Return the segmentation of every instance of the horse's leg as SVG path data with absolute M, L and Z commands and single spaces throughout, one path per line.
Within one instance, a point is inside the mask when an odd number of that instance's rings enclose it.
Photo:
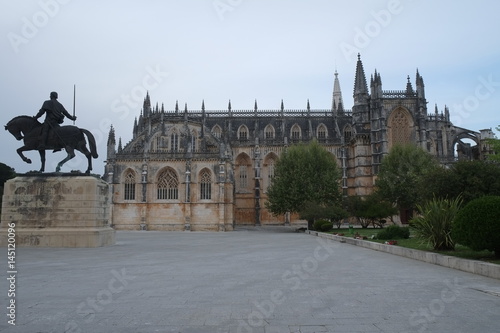
M 75 157 L 74 149 L 72 147 L 66 146 L 65 149 L 67 153 L 68 154 L 66 158 L 59 162 L 56 168 L 56 172 L 59 172 L 63 164 Z
M 22 159 L 24 161 L 29 164 L 30 164 L 33 162 L 22 153 L 25 151 L 32 150 L 24 145 L 23 147 L 21 147 L 16 150 L 19 155 Z
M 91 153 L 87 148 L 85 145 L 83 145 L 76 149 L 85 155 L 88 161 L 88 167 L 86 171 L 84 172 L 89 175 L 92 170 L 92 158 Z
M 41 161 L 41 168 L 39 172 L 44 172 L 45 170 L 45 164 L 46 160 L 45 156 L 46 156 L 45 150 L 39 150 L 40 157 Z

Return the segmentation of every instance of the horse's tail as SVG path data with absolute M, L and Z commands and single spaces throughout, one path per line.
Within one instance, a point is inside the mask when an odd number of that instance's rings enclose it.
M 91 132 L 85 129 L 80 129 L 87 137 L 88 143 L 89 141 L 90 151 L 93 158 L 98 158 L 98 156 L 95 139 Z

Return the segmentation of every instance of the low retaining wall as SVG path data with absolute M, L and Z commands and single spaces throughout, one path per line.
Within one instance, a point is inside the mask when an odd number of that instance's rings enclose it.
M 443 255 L 436 253 L 430 252 L 407 248 L 395 245 L 390 245 L 347 237 L 324 233 L 314 231 L 306 230 L 305 233 L 316 236 L 340 242 L 384 252 L 409 258 L 463 271 L 472 273 L 497 279 L 500 279 L 500 265 L 474 260 L 470 260 L 456 257 Z

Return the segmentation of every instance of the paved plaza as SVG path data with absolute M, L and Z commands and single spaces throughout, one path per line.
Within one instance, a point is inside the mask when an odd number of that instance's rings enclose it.
M 2 278 L 0 284 L 4 314 L 0 322 L 0 332 L 44 333 L 59 332 L 126 333 L 130 332 L 235 333 L 388 332 L 438 332 L 442 333 L 475 332 L 500 332 L 500 281 L 460 271 L 295 232 L 289 228 L 249 228 L 230 232 L 116 232 L 117 245 L 101 248 L 19 248 L 16 254 L 17 272 L 15 284 L 15 326 L 8 324 L 9 280 Z M 4 248 L 0 266 L 7 277 L 7 252 Z

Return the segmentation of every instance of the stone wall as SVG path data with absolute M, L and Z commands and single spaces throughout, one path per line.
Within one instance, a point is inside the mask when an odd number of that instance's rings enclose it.
M 111 245 L 115 244 L 115 231 L 110 227 L 111 215 L 111 205 L 109 185 L 102 180 L 90 176 L 67 174 L 34 174 L 17 177 L 6 182 L 4 188 L 0 232 L 0 244 L 5 245 L 7 240 L 7 229 L 9 225 L 15 224 L 16 246 L 65 247 L 95 247 Z

